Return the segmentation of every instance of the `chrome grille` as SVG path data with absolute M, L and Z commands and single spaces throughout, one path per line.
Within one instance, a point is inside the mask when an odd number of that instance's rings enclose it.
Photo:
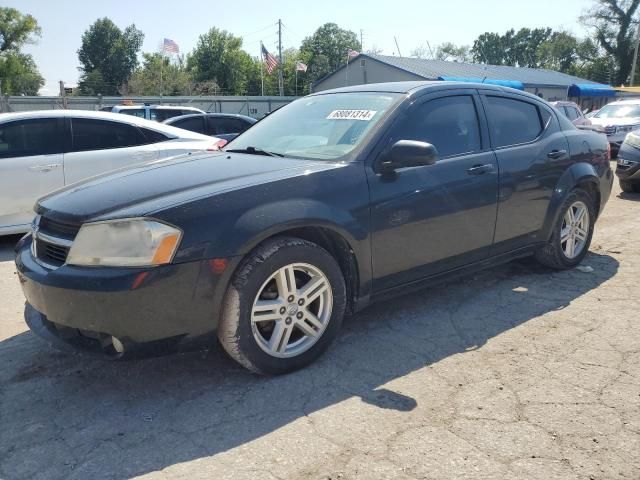
M 53 269 L 62 266 L 66 261 L 70 249 L 76 234 L 79 229 L 67 224 L 63 224 L 59 222 L 54 222 L 41 216 L 37 216 L 32 226 L 32 253 L 38 263 L 45 267 Z
M 604 131 L 607 135 L 611 135 L 615 133 L 616 133 L 616 127 L 614 126 L 606 126 L 604 127 Z

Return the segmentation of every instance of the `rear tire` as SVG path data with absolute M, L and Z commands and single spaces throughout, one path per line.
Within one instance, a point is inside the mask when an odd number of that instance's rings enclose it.
M 640 193 L 640 183 L 638 182 L 633 182 L 626 180 L 619 180 L 619 184 L 622 191 L 626 193 Z
M 235 273 L 225 296 L 218 332 L 219 341 L 230 356 L 251 371 L 261 374 L 282 374 L 302 368 L 311 363 L 323 353 L 339 332 L 346 307 L 346 290 L 344 278 L 337 262 L 326 250 L 311 242 L 291 237 L 278 237 L 266 241 L 249 254 Z
M 593 199 L 587 192 L 581 189 L 574 189 L 567 196 L 560 209 L 560 215 L 554 226 L 552 234 L 548 242 L 535 253 L 535 258 L 543 265 L 559 270 L 572 268 L 579 264 L 587 253 L 592 239 L 594 223 L 596 218 Z

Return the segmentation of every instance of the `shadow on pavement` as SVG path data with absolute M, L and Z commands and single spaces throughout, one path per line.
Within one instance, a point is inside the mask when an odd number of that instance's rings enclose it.
M 615 275 L 619 264 L 610 256 L 591 253 L 584 262 L 595 270 L 589 274 L 578 271 L 552 272 L 526 260 L 495 268 L 470 277 L 376 305 L 346 321 L 344 330 L 334 346 L 316 363 L 303 371 L 280 377 L 264 378 L 250 374 L 216 349 L 206 353 L 185 354 L 127 362 L 110 362 L 55 352 L 28 332 L 0 342 L 0 429 L 0 478 L 124 478 L 159 470 L 172 465 L 225 452 L 262 437 L 325 408 L 353 398 L 380 409 L 410 412 L 418 406 L 416 399 L 392 390 L 388 383 L 451 356 L 475 350 L 497 336 L 547 312 L 561 309 Z M 439 387 L 425 384 L 424 389 Z

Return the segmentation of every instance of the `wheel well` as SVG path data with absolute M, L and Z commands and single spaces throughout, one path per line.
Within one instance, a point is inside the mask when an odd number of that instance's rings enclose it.
M 601 197 L 599 189 L 594 182 L 590 181 L 584 181 L 580 183 L 575 187 L 586 191 L 591 197 L 594 201 L 594 206 L 596 217 L 599 215 L 600 209 Z
M 357 260 L 353 251 L 349 243 L 338 233 L 330 229 L 322 227 L 301 227 L 280 232 L 273 236 L 290 236 L 300 238 L 314 243 L 320 246 L 329 252 L 337 261 L 343 274 L 345 281 L 347 297 L 347 313 L 352 314 L 358 296 L 359 274 Z

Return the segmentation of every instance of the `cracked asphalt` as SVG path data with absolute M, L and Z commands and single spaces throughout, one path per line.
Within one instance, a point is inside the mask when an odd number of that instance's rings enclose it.
M 111 362 L 58 353 L 28 331 L 22 319 L 23 299 L 13 269 L 11 246 L 15 238 L 0 240 L 0 476 L 4 479 L 268 479 L 640 479 L 640 328 L 638 292 L 640 273 L 640 195 L 621 195 L 617 185 L 597 227 L 590 253 L 583 264 L 594 269 L 553 272 L 525 260 L 374 306 L 347 321 L 338 342 L 315 364 L 303 371 L 274 379 L 254 376 L 228 359 L 221 350 L 125 362 Z

